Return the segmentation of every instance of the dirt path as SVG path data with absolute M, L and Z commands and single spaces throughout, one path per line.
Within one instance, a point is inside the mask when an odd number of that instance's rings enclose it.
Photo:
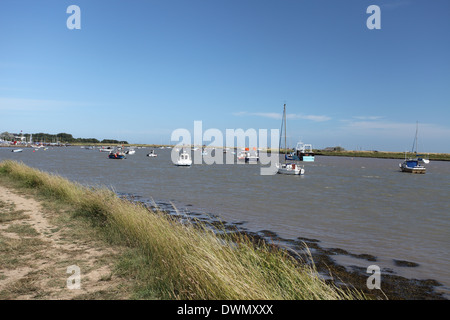
M 117 295 L 118 289 L 124 280 L 114 277 L 113 268 L 113 257 L 119 253 L 94 238 L 85 237 L 83 233 L 71 226 L 72 220 L 63 221 L 53 213 L 43 207 L 42 203 L 21 194 L 15 190 L 0 186 L 0 299 L 92 299 L 125 298 Z M 78 277 L 77 270 L 80 272 Z

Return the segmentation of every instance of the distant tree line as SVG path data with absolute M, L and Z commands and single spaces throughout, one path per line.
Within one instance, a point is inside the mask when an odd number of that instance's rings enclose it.
M 26 142 L 30 140 L 31 134 L 33 142 L 56 143 L 58 142 L 67 144 L 74 143 L 92 143 L 115 144 L 128 144 L 128 141 L 122 141 L 111 139 L 107 139 L 99 140 L 95 138 L 73 138 L 72 134 L 64 133 L 53 134 L 45 133 L 36 133 L 28 134 L 30 133 L 18 134 L 14 134 L 6 132 L 0 133 L 0 138 L 7 140 L 12 140 L 16 137 L 23 136 L 26 138 Z

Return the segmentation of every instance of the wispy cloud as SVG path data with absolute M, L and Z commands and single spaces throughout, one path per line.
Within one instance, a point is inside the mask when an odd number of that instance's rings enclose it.
M 298 119 L 309 120 L 318 122 L 322 122 L 331 120 L 331 118 L 327 116 L 321 115 L 312 115 L 294 114 L 287 114 L 287 118 L 292 119 Z
M 373 117 L 373 119 L 367 120 L 359 120 L 358 117 L 353 117 L 354 119 L 341 121 L 345 124 L 340 128 L 355 134 L 394 138 L 411 138 L 414 136 L 416 128 L 416 123 L 414 122 L 409 123 L 405 122 L 399 122 L 383 120 L 383 117 Z M 419 131 L 421 136 L 431 138 L 441 138 L 444 136 L 450 136 L 450 128 L 435 124 L 427 123 L 419 123 Z
M 377 116 L 354 116 L 351 118 L 359 120 L 379 120 L 384 118 L 385 117 Z
M 313 115 L 293 114 L 287 114 L 287 118 L 290 119 L 296 119 L 309 120 L 317 122 L 321 122 L 331 120 L 331 118 L 327 116 L 321 115 Z M 279 113 L 253 113 L 247 112 L 243 111 L 245 112 L 239 112 L 233 113 L 233 115 L 238 116 L 255 116 L 268 118 L 272 119 L 281 120 L 283 114 Z

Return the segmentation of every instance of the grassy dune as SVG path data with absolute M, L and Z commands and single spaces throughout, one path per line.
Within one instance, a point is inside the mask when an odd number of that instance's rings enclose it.
M 48 200 L 62 202 L 73 207 L 75 212 L 74 219 L 88 219 L 93 227 L 99 229 L 106 240 L 132 248 L 133 255 L 121 258 L 116 267 L 124 274 L 129 274 L 136 284 L 136 298 L 179 299 L 234 299 L 239 300 L 250 299 L 254 300 L 267 299 L 365 299 L 362 295 L 352 290 L 339 288 L 326 282 L 318 276 L 313 264 L 300 264 L 284 251 L 267 244 L 254 245 L 245 235 L 218 235 L 208 228 L 190 224 L 183 224 L 163 213 L 150 211 L 143 206 L 117 197 L 112 191 L 105 188 L 88 188 L 55 175 L 43 172 L 14 161 L 7 160 L 0 163 L 0 179 L 14 180 L 23 190 L 32 189 Z

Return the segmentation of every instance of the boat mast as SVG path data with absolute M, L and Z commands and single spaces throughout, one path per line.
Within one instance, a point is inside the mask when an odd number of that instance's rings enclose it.
M 415 152 L 417 156 L 418 152 L 418 140 L 417 142 L 418 138 L 418 121 L 416 121 L 416 131 L 415 138 L 413 144 L 412 150 L 413 154 Z
M 287 146 L 286 142 L 287 136 L 287 131 L 286 114 L 286 104 L 284 104 L 284 127 L 285 131 L 284 129 L 285 135 L 285 156 L 284 159 L 286 164 L 287 150 Z
M 418 120 L 416 123 L 416 139 L 415 137 L 416 143 L 416 156 L 418 153 Z

